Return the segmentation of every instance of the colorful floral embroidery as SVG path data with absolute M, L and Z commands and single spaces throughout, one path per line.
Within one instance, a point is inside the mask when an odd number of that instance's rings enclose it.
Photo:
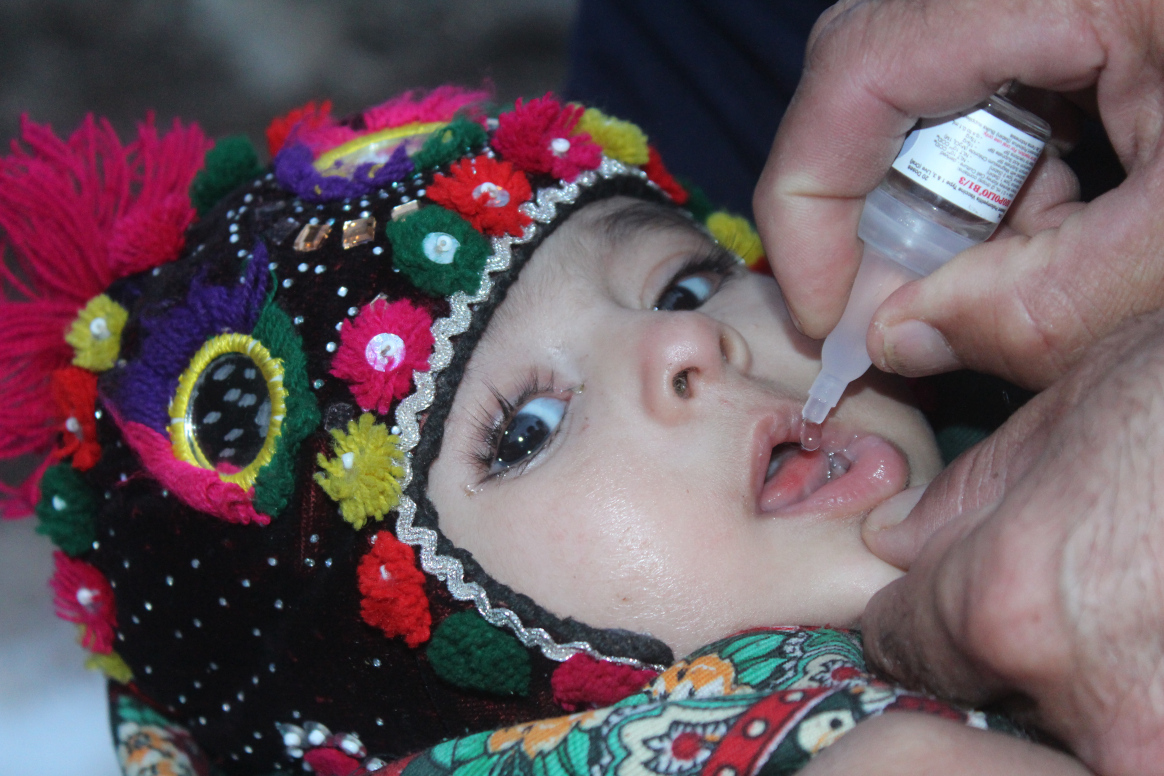
M 393 400 L 404 397 L 410 391 L 414 371 L 426 372 L 434 341 L 431 331 L 432 318 L 428 311 L 404 299 L 390 303 L 378 299 L 363 308 L 354 320 L 345 320 L 340 331 L 341 343 L 331 366 L 331 374 L 347 382 L 361 409 L 387 415 Z
M 169 429 L 175 457 L 200 468 L 215 471 L 223 481 L 237 484 L 245 490 L 253 485 L 261 469 L 271 461 L 287 410 L 283 365 L 256 339 L 246 334 L 230 333 L 211 338 L 198 351 L 180 377 L 170 408 L 172 419 Z M 238 454 L 236 447 L 247 431 L 259 439 L 261 446 L 249 459 Z M 233 409 L 244 416 L 244 422 L 223 420 L 223 411 Z M 217 383 L 229 386 L 222 396 L 211 395 Z M 245 374 L 239 388 L 232 380 L 240 372 Z M 209 404 L 211 410 L 199 412 L 203 403 Z
M 55 572 L 50 584 L 54 592 L 54 603 L 57 615 L 63 619 L 81 625 L 81 642 L 84 647 L 101 654 L 111 653 L 116 625 L 116 613 L 112 589 L 100 571 L 88 563 L 70 558 L 62 552 L 54 551 Z
M 84 665 L 86 669 L 100 671 L 113 681 L 128 685 L 133 679 L 133 671 L 115 651 L 108 654 L 91 653 L 86 659 Z
M 440 623 L 426 651 L 429 662 L 438 676 L 456 686 L 504 695 L 528 695 L 531 673 L 530 657 L 525 647 L 511 634 L 486 622 L 476 610 L 453 613 Z
M 425 207 L 408 217 L 387 223 L 386 232 L 393 245 L 394 263 L 416 286 L 429 293 L 445 298 L 459 290 L 469 295 L 476 293 L 480 286 L 481 274 L 490 250 L 488 241 L 467 222 L 452 211 L 436 205 Z
M 602 723 L 610 713 L 606 708 L 576 713 L 570 715 L 540 720 L 498 730 L 489 735 L 485 746 L 492 753 L 502 753 L 517 746 L 531 759 L 543 753 L 554 749 L 572 732 L 576 730 L 585 731 L 596 727 Z
M 555 702 L 568 711 L 575 711 L 581 708 L 595 708 L 611 705 L 642 689 L 658 675 L 656 671 L 608 661 L 597 660 L 582 652 L 574 655 L 560 665 L 551 676 L 551 685 Z
M 659 153 L 652 145 L 648 147 L 648 161 L 642 170 L 647 174 L 648 179 L 660 187 L 678 205 L 686 204 L 690 196 L 688 191 L 678 183 L 665 166 Z
M 243 265 L 238 282 L 216 285 L 200 274 L 191 281 L 185 300 L 142 315 L 139 353 L 117 374 L 110 412 L 149 472 L 166 488 L 195 509 L 231 522 L 265 524 L 284 509 L 294 489 L 294 462 L 299 443 L 318 425 L 318 410 L 307 380 L 306 357 L 291 320 L 267 294 L 271 276 L 265 245 L 258 243 Z M 251 413 L 245 424 L 213 429 L 223 412 L 210 406 L 202 413 L 191 399 L 199 385 L 218 400 Z M 236 353 L 236 374 L 255 373 L 217 396 L 214 378 L 231 365 L 220 361 Z M 236 458 L 232 435 L 252 436 L 257 432 L 261 441 L 250 457 Z M 264 385 L 250 389 L 246 380 L 257 380 Z
M 703 648 L 683 662 L 662 684 L 672 688 L 669 694 L 640 693 L 606 708 L 453 739 L 390 767 L 403 776 L 447 776 L 470 773 L 532 773 L 547 776 L 694 776 L 698 774 L 751 776 L 793 773 L 862 720 L 888 711 L 915 710 L 938 714 L 974 727 L 983 727 L 982 716 L 881 682 L 865 672 L 858 646 L 852 634 L 837 630 L 780 628 L 745 633 Z M 685 685 L 686 676 L 678 673 L 695 665 L 711 679 Z M 731 688 L 729 677 L 735 677 L 735 692 L 711 692 L 710 687 Z M 739 684 L 740 677 L 747 677 L 750 685 Z
M 647 772 L 667 776 L 697 772 L 712 755 L 741 711 L 740 706 L 734 705 L 690 704 L 666 704 L 660 714 L 642 715 L 627 723 L 621 735 L 628 745 L 627 760 L 616 773 L 633 772 L 633 766 L 638 766 Z
M 339 503 L 341 516 L 356 529 L 362 529 L 369 518 L 379 521 L 398 504 L 401 492 L 399 481 L 404 472 L 402 466 L 404 455 L 398 447 L 399 437 L 390 434 L 384 425 L 376 423 L 373 415 L 365 412 L 360 418 L 349 422 L 346 431 L 335 429 L 331 431 L 336 457 L 330 459 L 321 453 L 316 460 L 322 471 L 315 474 L 315 480 L 331 498 Z
M 752 688 L 743 684 L 738 684 L 733 663 L 715 654 L 706 654 L 698 657 L 678 661 L 651 683 L 649 690 L 651 697 L 658 699 L 674 699 L 717 697 L 743 692 L 750 692 Z
M 38 519 L 37 532 L 49 536 L 55 545 L 71 557 L 75 557 L 91 549 L 96 536 L 95 519 L 98 507 L 97 501 L 90 489 L 73 467 L 68 464 L 58 464 L 48 468 L 41 479 L 40 486 L 41 496 L 35 508 Z
M 721 245 L 740 256 L 748 267 L 753 267 L 764 255 L 764 251 L 759 235 L 747 219 L 722 211 L 711 213 L 706 222 L 707 228 Z
M 528 180 L 523 173 L 514 169 L 512 164 L 482 155 L 470 160 L 463 160 L 450 166 L 451 177 L 437 173 L 427 188 L 428 198 L 460 214 L 479 230 L 493 236 L 507 235 L 520 236 L 531 218 L 518 210 L 532 195 Z
M 50 391 L 57 409 L 60 426 L 60 443 L 51 456 L 54 461 L 70 457 L 75 468 L 82 471 L 92 468 L 101 457 L 101 448 L 97 438 L 95 414 L 97 391 L 96 375 L 78 367 L 64 367 L 53 372 L 50 381 Z
M 269 154 L 272 158 L 277 155 L 293 131 L 309 132 L 320 128 L 330 120 L 332 105 L 331 100 L 325 100 L 318 105 L 312 100 L 271 121 L 265 131 Z
M 479 106 L 487 93 L 446 86 L 425 94 L 409 92 L 363 113 L 358 121 L 340 123 L 325 115 L 310 116 L 311 126 L 302 121 L 282 144 L 273 162 L 276 176 L 280 184 L 310 201 L 320 202 L 363 195 L 394 181 L 401 180 L 415 169 L 412 155 L 420 155 L 430 136 L 446 127 L 459 112 L 466 111 L 471 119 L 479 116 Z
M 414 548 L 399 541 L 389 531 L 381 531 L 373 537 L 372 549 L 361 559 L 358 571 L 359 587 L 361 594 L 361 614 L 365 622 L 379 629 L 390 638 L 402 635 L 408 647 L 415 648 L 429 639 L 432 618 L 424 588 L 424 574 L 417 568 Z
M 174 731 L 170 728 L 133 722 L 122 722 L 117 728 L 117 754 L 124 776 L 200 776 L 183 745 L 175 740 Z
M 95 372 L 106 371 L 114 366 L 119 352 L 121 332 L 128 318 L 128 312 L 104 293 L 91 299 L 79 313 L 65 336 L 66 341 L 74 348 L 75 354 L 72 363 L 77 366 Z
M 581 106 L 573 105 L 564 107 L 550 95 L 525 102 L 518 98 L 513 111 L 498 116 L 499 125 L 494 137 L 493 146 L 500 155 L 526 172 L 551 175 L 570 182 L 582 171 L 596 168 L 601 161 L 601 149 L 584 133 L 575 134 L 576 126 L 584 110 Z
M 638 126 L 630 122 L 607 116 L 594 107 L 585 110 L 577 126 L 577 131 L 587 133 L 601 148 L 606 156 L 628 164 L 643 165 L 649 161 L 649 155 L 647 137 Z
M 483 147 L 488 141 L 487 131 L 476 121 L 464 118 L 457 118 L 443 128 L 433 132 L 420 151 L 412 157 L 417 169 L 424 170 L 434 168 L 465 156 L 474 149 Z

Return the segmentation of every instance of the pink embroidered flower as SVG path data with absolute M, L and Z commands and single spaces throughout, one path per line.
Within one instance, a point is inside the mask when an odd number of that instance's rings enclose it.
M 532 194 L 527 178 L 521 171 L 515 170 L 509 162 L 494 160 L 484 154 L 470 160 L 462 160 L 450 166 L 451 177 L 436 173 L 431 184 L 427 186 L 427 196 L 435 202 L 458 213 L 472 224 L 473 228 L 493 236 L 505 234 L 520 236 L 531 218 L 518 210 L 519 206 L 529 200 Z
M 345 320 L 341 332 L 341 345 L 332 363 L 331 374 L 347 381 L 362 410 L 386 414 L 393 400 L 405 396 L 411 388 L 413 371 L 426 371 L 434 343 L 431 331 L 432 319 L 428 312 L 405 299 L 390 303 L 383 300 L 376 300 L 362 309 L 354 320 Z
M 54 592 L 54 605 L 58 616 L 68 621 L 80 624 L 83 629 L 82 646 L 100 654 L 111 654 L 116 620 L 116 614 L 112 589 L 100 571 L 88 563 L 70 558 L 61 551 L 54 551 L 55 572 L 50 584 Z
M 572 133 L 585 110 L 582 106 L 574 105 L 563 106 L 550 95 L 528 101 L 517 100 L 513 111 L 500 115 L 498 128 L 494 137 L 493 146 L 504 158 L 529 173 L 551 174 L 559 179 L 572 180 L 582 171 L 596 168 L 602 160 L 601 148 L 591 140 L 588 133 Z

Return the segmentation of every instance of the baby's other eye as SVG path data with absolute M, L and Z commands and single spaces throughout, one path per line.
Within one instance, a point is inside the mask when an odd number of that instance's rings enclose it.
M 654 309 L 659 310 L 680 311 L 697 309 L 714 293 L 719 284 L 719 278 L 710 278 L 705 275 L 692 275 L 675 282 L 664 291 L 657 302 Z
M 551 396 L 542 396 L 531 400 L 517 409 L 501 431 L 497 442 L 496 451 L 490 464 L 490 474 L 501 473 L 527 461 L 539 452 L 552 437 L 558 428 L 566 411 L 567 400 Z
M 730 253 L 716 246 L 709 255 L 692 258 L 678 271 L 654 304 L 653 309 L 664 311 L 686 311 L 698 309 L 720 289 L 724 282 L 740 271 L 740 261 Z

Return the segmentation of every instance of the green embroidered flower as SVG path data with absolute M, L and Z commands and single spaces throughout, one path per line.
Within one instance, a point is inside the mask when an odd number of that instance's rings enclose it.
M 41 497 L 35 508 L 38 519 L 37 532 L 48 536 L 58 548 L 71 557 L 75 557 L 89 550 L 96 538 L 95 518 L 98 507 L 98 501 L 78 472 L 68 463 L 60 463 L 47 469 L 41 481 Z
M 485 130 L 479 123 L 459 117 L 432 134 L 417 153 L 411 158 L 416 170 L 424 170 L 437 167 L 467 155 L 473 150 L 484 146 L 488 138 Z
M 393 246 L 394 263 L 416 286 L 429 293 L 443 297 L 459 291 L 474 295 L 480 287 L 481 274 L 490 251 L 490 243 L 466 221 L 456 214 L 439 206 L 430 205 L 401 220 L 389 222 L 385 230 Z
M 475 611 L 462 611 L 449 616 L 438 626 L 426 651 L 430 664 L 440 677 L 456 686 L 504 695 L 528 695 L 531 670 L 529 653 L 514 636 L 488 623 Z

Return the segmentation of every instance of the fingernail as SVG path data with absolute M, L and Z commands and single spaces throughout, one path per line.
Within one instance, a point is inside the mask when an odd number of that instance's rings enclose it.
M 867 531 L 877 532 L 891 528 L 901 523 L 910 513 L 925 492 L 925 486 L 915 486 L 899 493 L 883 502 L 872 510 L 866 519 L 864 527 Z
M 884 334 L 883 366 L 898 374 L 909 376 L 921 376 L 953 370 L 960 366 L 960 362 L 946 340 L 936 329 L 919 320 L 909 320 L 887 327 Z

